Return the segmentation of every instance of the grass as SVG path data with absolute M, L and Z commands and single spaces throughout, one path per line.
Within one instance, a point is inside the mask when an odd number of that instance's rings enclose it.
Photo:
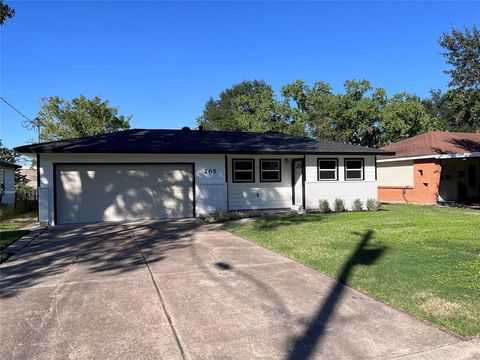
M 29 212 L 1 221 L 0 224 L 0 263 L 5 261 L 12 255 L 6 249 L 10 245 L 23 236 L 29 232 L 28 230 L 18 230 L 22 227 L 28 224 L 33 221 L 36 221 L 36 212 Z
M 332 214 L 291 215 L 269 219 L 260 219 L 241 224 L 229 224 L 226 229 L 336 278 L 346 264 L 353 264 L 347 283 L 352 286 L 398 308 L 463 336 L 480 336 L 480 211 L 464 209 L 408 205 L 385 205 L 383 211 L 373 212 L 355 212 Z M 352 256 L 361 239 L 371 230 L 372 237 L 362 254 L 352 262 Z

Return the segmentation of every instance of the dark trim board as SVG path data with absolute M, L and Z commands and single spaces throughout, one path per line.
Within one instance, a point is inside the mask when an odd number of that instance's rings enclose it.
M 375 180 L 379 180 L 377 178 L 377 156 L 374 157 L 375 167 Z
M 295 205 L 295 163 L 299 161 L 302 163 L 302 201 L 304 209 L 305 207 L 305 168 L 306 170 L 305 163 L 305 157 L 303 158 L 295 158 L 291 159 L 291 173 L 292 171 L 291 178 L 292 200 L 292 205 Z
M 318 157 L 317 160 L 317 181 L 322 181 L 320 182 L 329 181 L 339 181 L 339 158 L 333 158 L 335 157 L 328 158 L 324 158 Z M 336 169 L 335 167 L 336 174 L 336 178 L 334 179 L 320 179 L 319 162 L 323 160 L 335 160 L 336 162 Z
M 104 165 L 108 166 L 123 165 L 192 165 L 192 191 L 193 197 L 192 206 L 193 212 L 192 217 L 195 218 L 196 216 L 196 170 L 194 162 L 53 162 L 53 203 L 54 219 L 55 225 L 58 225 L 57 216 L 57 208 L 58 210 L 57 201 L 57 167 L 60 166 L 89 165 Z
M 280 158 L 260 158 L 259 161 L 259 181 L 262 183 L 271 183 L 282 182 L 282 159 Z M 279 163 L 279 180 L 262 180 L 262 161 L 278 161 Z
M 303 162 L 302 177 L 302 195 L 303 209 L 306 209 L 306 191 L 305 187 L 306 179 L 306 157 L 304 154 L 303 158 Z
M 40 171 L 40 153 L 36 154 L 36 164 L 37 170 L 36 168 L 37 182 L 36 198 L 37 202 L 37 221 L 40 222 L 39 199 L 39 194 L 38 192 L 41 184 Z
M 255 158 L 233 158 L 231 159 L 232 169 L 232 183 L 255 183 L 256 179 L 256 173 L 255 169 L 256 163 Z M 235 180 L 234 171 L 235 171 L 234 166 L 234 162 L 238 160 L 241 161 L 251 161 L 253 164 L 253 180 L 245 181 L 237 181 Z
M 365 180 L 365 158 L 361 157 L 356 157 L 358 158 L 344 158 L 344 181 L 361 181 Z M 350 160 L 358 160 L 362 161 L 362 178 L 360 179 L 347 179 L 347 173 L 346 162 Z

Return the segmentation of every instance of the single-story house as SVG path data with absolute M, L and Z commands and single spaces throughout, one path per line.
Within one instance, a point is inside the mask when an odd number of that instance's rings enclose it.
M 377 198 L 376 156 L 394 153 L 354 145 L 270 132 L 259 133 L 193 130 L 186 127 L 180 130 L 135 129 L 83 138 L 21 146 L 14 150 L 24 154 L 36 155 L 40 178 L 38 191 L 40 221 L 52 224 L 61 224 L 127 220 L 195 217 L 215 209 L 232 210 L 263 209 L 317 209 L 320 198 L 332 201 L 341 197 L 349 207 L 355 199 Z
M 9 204 L 15 202 L 15 171 L 22 166 L 4 160 L 0 160 L 0 204 Z
M 434 204 L 438 202 L 476 202 L 480 197 L 480 131 L 473 133 L 431 131 L 387 146 L 380 149 L 396 152 L 394 156 L 380 156 L 377 161 L 378 175 L 378 197 L 380 201 L 391 202 L 407 202 L 425 204 Z

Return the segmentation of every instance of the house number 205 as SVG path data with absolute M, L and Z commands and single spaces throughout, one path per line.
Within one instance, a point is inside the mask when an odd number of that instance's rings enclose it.
M 205 169 L 204 172 L 204 174 L 216 174 L 217 170 L 216 172 L 216 169 Z

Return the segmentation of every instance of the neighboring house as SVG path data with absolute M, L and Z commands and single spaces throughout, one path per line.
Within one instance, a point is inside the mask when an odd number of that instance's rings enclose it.
M 26 185 L 34 189 L 38 188 L 37 187 L 37 169 L 35 168 L 21 168 L 19 171 L 20 175 L 25 176 L 26 180 L 25 186 Z
M 2 160 L 0 160 L 0 203 L 5 204 L 15 203 L 15 173 L 16 169 L 22 167 L 13 163 Z
M 381 157 L 377 160 L 378 180 L 378 194 L 379 200 L 389 202 L 408 202 L 426 204 L 434 204 L 438 202 L 457 201 L 463 202 L 476 201 L 480 198 L 480 132 L 469 133 L 431 131 L 384 147 L 381 149 L 395 152 L 395 156 Z
M 40 171 L 39 204 L 40 221 L 53 224 L 192 217 L 218 209 L 228 210 L 301 208 L 316 209 L 320 199 L 342 198 L 349 207 L 355 198 L 377 198 L 376 167 L 375 155 L 392 154 L 375 149 L 272 132 L 258 133 L 191 130 L 184 128 L 180 130 L 153 130 L 137 129 L 77 139 L 21 146 L 14 150 L 24 154 L 37 154 L 37 165 Z

